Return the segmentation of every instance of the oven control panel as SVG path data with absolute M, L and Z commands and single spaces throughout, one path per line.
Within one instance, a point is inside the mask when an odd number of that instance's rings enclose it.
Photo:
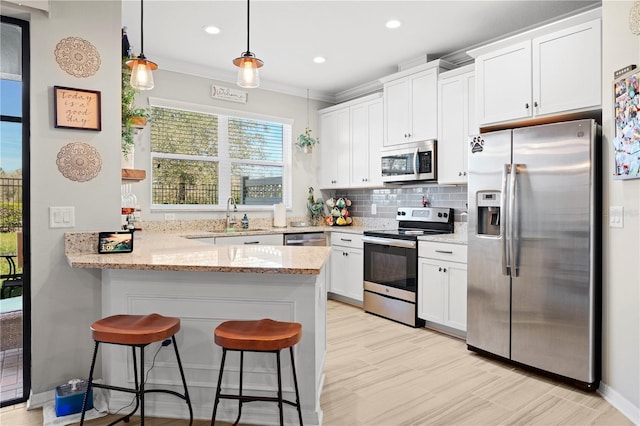
M 397 212 L 396 219 L 400 221 L 409 221 L 432 222 L 441 222 L 445 223 L 449 222 L 452 212 L 450 208 L 422 207 L 399 207 Z

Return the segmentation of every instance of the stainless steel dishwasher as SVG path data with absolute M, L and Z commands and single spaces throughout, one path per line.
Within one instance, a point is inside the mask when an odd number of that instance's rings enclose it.
M 284 239 L 284 244 L 291 246 L 326 246 L 326 237 L 324 232 L 305 232 L 299 233 L 285 234 Z

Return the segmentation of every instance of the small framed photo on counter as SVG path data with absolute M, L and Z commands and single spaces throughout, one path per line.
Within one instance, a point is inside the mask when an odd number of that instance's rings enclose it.
M 104 254 L 117 253 L 131 253 L 133 249 L 134 236 L 132 231 L 118 231 L 114 232 L 100 232 L 99 234 L 98 253 Z

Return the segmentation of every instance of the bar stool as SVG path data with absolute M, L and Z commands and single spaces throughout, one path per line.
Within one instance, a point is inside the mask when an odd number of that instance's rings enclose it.
M 223 352 L 212 417 L 211 426 L 215 424 L 216 413 L 220 399 L 233 399 L 239 401 L 238 416 L 234 424 L 240 421 L 243 402 L 260 401 L 278 402 L 280 425 L 284 425 L 283 402 L 297 408 L 300 425 L 303 424 L 298 385 L 293 353 L 293 346 L 301 340 L 302 324 L 289 322 L 280 322 L 269 319 L 263 319 L 256 321 L 228 321 L 221 324 L 214 330 L 214 339 L 216 344 L 222 347 Z M 243 395 L 242 389 L 243 373 L 243 356 L 246 351 L 251 352 L 276 353 L 278 385 L 277 397 L 270 397 Z M 221 394 L 221 385 L 227 351 L 240 351 L 240 370 L 239 395 Z M 282 385 L 280 351 L 289 347 L 296 397 L 296 403 L 282 399 Z
M 121 421 L 128 423 L 131 417 L 140 406 L 141 425 L 144 425 L 145 418 L 144 409 L 144 397 L 146 393 L 161 392 L 174 395 L 186 401 L 190 415 L 190 426 L 193 422 L 193 411 L 181 362 L 176 342 L 175 335 L 180 329 L 180 318 L 166 317 L 154 313 L 147 315 L 115 315 L 98 320 L 91 325 L 92 335 L 95 342 L 95 346 L 86 391 L 84 395 L 80 425 L 83 425 L 87 403 L 88 395 L 92 387 L 106 389 L 135 394 L 136 404 L 133 411 L 108 425 L 111 426 Z M 173 345 L 184 388 L 184 395 L 169 389 L 145 389 L 144 354 L 145 347 L 154 342 L 162 342 L 163 346 L 168 346 L 169 337 Z M 135 388 L 126 388 L 105 384 L 93 383 L 93 375 L 99 343 L 105 343 L 130 346 L 132 350 Z M 136 355 L 136 348 L 140 348 L 140 374 L 139 379 Z

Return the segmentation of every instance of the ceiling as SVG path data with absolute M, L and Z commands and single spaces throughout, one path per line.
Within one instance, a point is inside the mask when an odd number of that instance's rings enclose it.
M 261 88 L 304 96 L 309 88 L 312 97 L 332 101 L 341 98 L 340 93 L 398 71 L 398 65 L 422 58 L 440 58 L 559 18 L 599 6 L 601 1 L 524 0 L 506 1 L 382 1 L 292 0 L 286 1 L 252 0 L 250 6 L 250 50 L 265 63 L 260 70 Z M 144 4 L 144 55 L 158 64 L 160 68 L 235 83 L 236 70 L 231 61 L 247 49 L 247 2 L 243 0 L 224 1 L 146 0 Z M 135 55 L 140 52 L 140 0 L 122 0 L 122 25 L 128 27 L 128 36 Z M 218 35 L 206 34 L 202 28 L 213 24 L 222 30 Z M 401 28 L 390 30 L 384 25 L 391 18 L 402 22 Z M 315 56 L 325 56 L 326 63 L 317 64 L 312 61 Z

